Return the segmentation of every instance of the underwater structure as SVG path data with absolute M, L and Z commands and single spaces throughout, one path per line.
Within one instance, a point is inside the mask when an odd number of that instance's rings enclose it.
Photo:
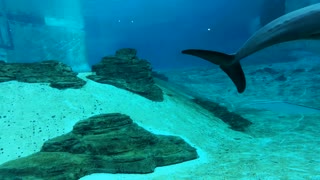
M 80 120 L 70 120 L 75 122 L 71 131 L 66 133 L 60 129 L 52 133 L 60 136 L 49 139 L 43 143 L 35 142 L 35 134 L 45 131 L 51 131 L 48 125 L 46 130 L 39 127 L 39 131 L 35 132 L 35 125 L 42 115 L 36 113 L 39 117 L 33 120 L 33 135 L 29 136 L 36 146 L 23 145 L 24 143 L 11 144 L 31 155 L 24 156 L 0 165 L 0 179 L 7 179 L 11 177 L 26 179 L 34 178 L 47 179 L 78 179 L 90 174 L 99 173 L 145 174 L 154 172 L 156 167 L 170 165 L 192 160 L 199 158 L 197 149 L 189 144 L 181 137 L 170 135 L 156 135 L 139 126 L 127 115 L 119 112 L 111 113 L 104 113 L 101 105 L 95 104 L 90 116 L 86 119 Z M 69 89 L 75 92 L 80 92 L 94 82 L 99 86 L 106 84 L 134 93 L 149 101 L 160 103 L 165 100 L 166 89 L 158 81 L 165 83 L 169 80 L 156 73 L 152 73 L 151 65 L 147 60 L 139 59 L 136 50 L 131 48 L 124 48 L 117 51 L 114 56 L 105 56 L 98 65 L 93 66 L 93 70 L 89 75 L 80 77 L 67 65 L 57 61 L 45 61 L 33 63 L 0 63 L 0 82 L 4 87 L 14 81 L 37 86 L 41 83 L 44 87 L 55 89 L 57 95 Z M 200 109 L 207 110 L 213 116 L 219 117 L 235 131 L 245 132 L 252 123 L 244 118 L 209 100 L 203 100 L 199 98 L 192 100 L 198 104 Z M 3 125 L 10 126 L 21 121 L 11 117 L 13 111 L 8 111 L 7 115 L 1 115 Z M 102 86 L 101 92 L 89 90 L 90 93 L 101 97 L 104 104 L 106 89 Z M 73 112 L 79 106 L 70 101 L 67 105 Z M 58 103 L 56 108 L 61 108 L 65 111 L 64 101 Z M 8 154 L 6 146 L 1 148 L 2 155 Z M 24 131 L 19 137 L 27 136 L 28 132 Z M 153 74 L 161 78 L 155 82 Z M 114 99 L 114 103 L 128 103 Z M 56 117 L 61 115 L 51 115 L 53 122 Z M 83 100 L 83 95 L 78 97 L 79 102 Z M 62 120 L 68 117 L 62 113 Z M 39 152 L 35 149 L 41 145 Z M 87 109 L 87 105 L 84 104 L 83 108 Z M 25 118 L 19 114 L 19 118 Z M 2 106 L 1 112 L 5 111 Z M 12 158 L 9 154 L 8 159 Z M 16 101 L 11 103 L 20 103 Z
M 121 114 L 100 114 L 78 122 L 70 133 L 58 137 L 45 142 L 40 152 L 34 154 L 30 156 L 6 163 L 0 167 L 0 179 L 7 179 L 11 177 L 26 179 L 78 179 L 86 175 L 97 173 L 139 173 L 141 174 L 153 172 L 157 166 L 164 166 L 194 159 L 198 157 L 196 149 L 187 144 L 184 140 L 178 137 L 170 136 L 161 136 L 152 134 L 135 124 L 128 116 Z
M 186 67 L 186 59 L 179 51 L 195 43 L 209 49 L 213 33 L 230 31 L 237 38 L 245 34 L 246 28 L 229 28 L 237 26 L 211 26 L 211 20 L 222 17 L 221 22 L 234 24 L 232 20 L 239 20 L 231 14 L 226 22 L 223 11 L 228 11 L 232 4 L 221 1 L 208 0 L 204 3 L 196 4 L 170 0 L 156 1 L 132 1 L 129 5 L 119 1 L 84 1 L 90 4 L 92 16 L 82 18 L 84 7 L 80 0 L 61 1 L 21 0 L 0 0 L 1 16 L 0 45 L 0 180 L 41 179 L 99 180 L 112 179 L 117 180 L 216 179 L 294 179 L 320 179 L 320 142 L 318 137 L 320 133 L 320 54 L 307 52 L 306 46 L 300 47 L 302 54 L 291 54 L 295 59 L 274 60 L 277 50 L 272 50 L 255 57 L 268 59 L 267 63 L 242 63 L 248 86 L 243 94 L 237 93 L 230 79 L 219 69 L 206 64 L 201 66 L 195 62 L 191 68 Z M 285 12 L 291 2 L 300 7 L 316 2 L 315 0 L 285 0 Z M 266 22 L 284 11 L 282 5 L 279 12 L 266 13 Z M 181 68 L 160 69 L 158 64 L 172 65 L 181 63 Z M 108 16 L 107 20 L 102 18 L 100 12 L 95 11 L 97 6 Z M 236 4 L 242 8 L 253 8 L 243 2 Z M 223 33 L 220 40 L 234 42 Z M 137 8 L 139 16 L 129 11 L 133 6 Z M 95 22 L 86 24 L 89 20 L 97 20 L 101 26 L 94 26 Z M 86 42 L 90 30 L 92 43 Z M 94 44 L 109 39 L 112 43 Z M 287 47 L 285 54 L 292 51 L 293 47 Z M 154 50 L 156 57 L 146 52 Z M 189 6 L 184 12 L 177 11 Z M 113 10 L 116 5 L 121 11 Z M 217 6 L 215 14 L 211 9 Z M 156 13 L 153 7 L 160 8 Z M 155 13 L 160 20 L 154 19 Z M 88 50 L 92 56 L 87 56 Z
M 87 62 L 85 44 L 85 33 L 83 29 L 83 18 L 81 12 L 81 5 L 80 1 L 43 1 L 37 0 L 29 2 L 30 1 L 22 1 L 18 3 L 8 0 L 0 0 L 0 7 L 1 11 L 0 18 L 0 60 L 7 62 L 34 62 L 46 60 L 58 60 L 72 66 L 75 71 L 88 71 L 90 68 Z

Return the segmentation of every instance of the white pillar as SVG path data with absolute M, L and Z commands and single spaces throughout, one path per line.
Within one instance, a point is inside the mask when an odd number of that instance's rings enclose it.
M 86 71 L 90 70 L 87 60 L 85 42 L 85 31 L 83 30 L 84 24 L 83 20 L 81 0 L 50 0 L 46 1 L 42 0 L 33 0 L 29 1 L 25 0 L 1 0 L 5 2 L 7 12 L 15 14 L 29 14 L 40 18 L 43 17 L 45 21 L 45 25 L 31 24 L 34 22 L 21 23 L 17 22 L 11 23 L 12 35 L 14 49 L 7 52 L 8 58 L 8 62 L 30 62 L 48 60 L 57 60 L 72 66 L 73 70 L 78 71 Z
M 84 26 L 84 22 L 82 14 L 82 6 L 80 0 L 58 0 L 54 1 L 49 1 L 48 4 L 50 10 L 46 12 L 44 16 L 45 18 L 45 22 L 47 26 L 53 26 L 63 28 L 65 29 L 65 33 L 67 33 L 71 39 L 68 39 L 69 46 L 66 46 L 66 54 L 64 62 L 72 66 L 73 70 L 78 71 L 89 71 L 90 69 L 87 60 L 85 42 L 85 31 L 83 30 Z

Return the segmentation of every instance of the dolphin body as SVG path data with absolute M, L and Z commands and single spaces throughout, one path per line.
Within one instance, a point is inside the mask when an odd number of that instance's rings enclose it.
M 246 81 L 245 76 L 239 61 L 244 58 L 256 52 L 273 45 L 285 42 L 293 41 L 297 40 L 320 39 L 320 3 L 318 3 L 297 10 L 284 15 L 272 21 L 264 26 L 251 36 L 245 43 L 236 53 L 232 54 L 227 54 L 219 52 L 207 50 L 193 49 L 183 50 L 182 53 L 191 55 L 196 56 L 215 64 L 219 65 L 222 70 L 228 75 L 236 86 L 239 93 L 244 92 L 246 85 Z

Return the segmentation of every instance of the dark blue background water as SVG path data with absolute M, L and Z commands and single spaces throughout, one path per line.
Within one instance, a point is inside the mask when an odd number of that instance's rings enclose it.
M 138 50 L 138 56 L 151 62 L 155 70 L 156 69 L 190 67 L 196 66 L 209 65 L 207 62 L 193 57 L 181 54 L 181 50 L 191 48 L 210 49 L 230 53 L 236 51 L 247 39 L 255 31 L 253 20 L 265 12 L 266 21 L 284 12 L 282 7 L 273 6 L 283 0 L 267 0 L 268 3 L 264 4 L 263 0 L 172 0 L 152 1 L 148 0 L 120 1 L 91 0 L 84 3 L 84 14 L 85 18 L 87 35 L 88 55 L 91 65 L 100 61 L 101 57 L 113 54 L 118 48 L 130 47 Z

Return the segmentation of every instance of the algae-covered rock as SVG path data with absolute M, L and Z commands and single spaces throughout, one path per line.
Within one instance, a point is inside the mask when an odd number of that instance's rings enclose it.
M 99 64 L 93 65 L 92 70 L 96 75 L 89 75 L 88 78 L 92 80 L 100 83 L 109 84 L 132 92 L 140 95 L 154 101 L 163 101 L 163 92 L 159 87 L 155 85 L 152 74 L 152 69 L 150 64 L 148 61 L 140 59 L 136 56 L 136 50 L 128 48 L 124 48 L 117 51 L 115 56 L 108 56 L 103 58 Z
M 133 123 L 129 116 L 115 113 L 116 114 L 105 114 L 94 116 L 85 120 L 80 121 L 76 124 L 71 132 L 45 142 L 40 152 L 36 153 L 32 155 L 5 163 L 0 166 L 0 179 L 71 179 L 78 179 L 84 176 L 94 173 L 152 173 L 156 167 L 179 163 L 198 158 L 196 149 L 187 144 L 184 140 L 178 137 L 171 136 L 155 135 L 138 126 L 137 124 Z
M 215 116 L 219 118 L 224 122 L 229 125 L 231 129 L 238 131 L 245 131 L 252 123 L 252 122 L 233 112 L 230 112 L 227 108 L 220 105 L 219 104 L 209 100 L 201 98 L 194 98 L 193 101 L 202 107 L 210 112 Z
M 3 82 L 15 80 L 20 82 L 35 83 L 50 83 L 50 86 L 56 88 L 60 89 L 73 88 L 80 88 L 86 84 L 85 81 L 77 77 L 77 73 L 73 72 L 71 68 L 65 64 L 57 61 L 46 61 L 31 63 L 0 63 L 0 82 Z

